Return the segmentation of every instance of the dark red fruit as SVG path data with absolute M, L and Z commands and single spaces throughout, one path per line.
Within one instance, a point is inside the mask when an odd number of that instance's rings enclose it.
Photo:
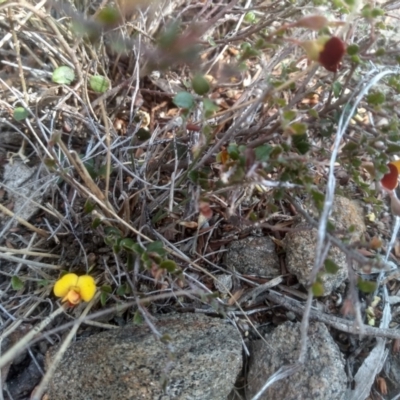
M 336 72 L 340 69 L 341 61 L 344 55 L 346 50 L 344 42 L 340 38 L 336 37 L 331 37 L 325 44 L 324 49 L 320 52 L 319 57 L 319 61 L 321 65 L 325 67 L 329 71 Z

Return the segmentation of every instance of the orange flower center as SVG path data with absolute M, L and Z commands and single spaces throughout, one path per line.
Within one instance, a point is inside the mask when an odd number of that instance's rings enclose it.
M 64 302 L 68 301 L 69 304 L 74 305 L 78 304 L 80 302 L 81 298 L 80 293 L 80 289 L 77 287 L 71 287 L 67 294 L 62 300 L 62 302 Z

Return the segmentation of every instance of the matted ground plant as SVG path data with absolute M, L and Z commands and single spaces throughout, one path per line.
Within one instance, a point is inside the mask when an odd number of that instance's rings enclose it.
M 4 396 L 19 398 L 12 385 L 17 375 L 12 363 L 20 352 L 29 347 L 23 366 L 37 362 L 40 381 L 43 347 L 60 342 L 60 335 L 68 332 L 59 356 L 83 325 L 94 331 L 123 323 L 146 323 L 149 315 L 190 307 L 195 299 L 227 319 L 240 314 L 239 328 L 252 325 L 252 335 L 257 336 L 257 325 L 272 321 L 272 313 L 247 311 L 238 300 L 266 279 L 234 273 L 238 283 L 231 292 L 222 290 L 217 276 L 232 272 L 221 262 L 226 246 L 233 240 L 256 232 L 273 237 L 285 273 L 282 240 L 300 214 L 319 230 L 317 257 L 308 293 L 308 311 L 314 296 L 321 296 L 321 302 L 329 302 L 318 283 L 318 273 L 334 273 L 336 266 L 326 258 L 323 246 L 338 245 L 352 263 L 387 271 L 389 257 L 397 266 L 400 246 L 395 236 L 391 243 L 393 215 L 400 216 L 396 193 L 400 144 L 398 99 L 400 88 L 398 14 L 391 1 L 375 7 L 364 1 L 277 1 L 190 2 L 185 0 L 76 2 L 0 1 L 0 253 L 1 335 L 9 350 L 0 360 Z M 369 227 L 362 241 L 349 245 L 345 232 L 338 232 L 328 218 L 332 200 L 337 193 L 362 201 Z M 372 304 L 370 292 L 383 298 L 374 315 L 357 313 L 358 323 L 371 324 L 366 333 L 400 339 L 400 334 L 378 328 L 387 299 L 377 284 L 384 282 L 392 294 L 398 292 L 398 281 L 381 273 L 372 283 L 360 272 L 357 288 L 351 285 L 350 298 L 357 303 L 358 291 Z M 49 369 L 34 395 L 39 399 L 53 369 Z M 284 286 L 296 285 L 295 277 L 285 276 Z M 382 384 L 371 389 L 385 395 Z M 306 311 L 302 320 L 305 329 L 308 321 Z M 303 328 L 303 349 L 307 338 Z

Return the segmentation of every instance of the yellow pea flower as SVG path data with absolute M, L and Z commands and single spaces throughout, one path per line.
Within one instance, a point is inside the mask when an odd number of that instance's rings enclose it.
M 84 275 L 79 277 L 73 273 L 68 273 L 62 277 L 55 283 L 54 288 L 54 294 L 58 297 L 62 297 L 62 303 L 67 301 L 71 305 L 76 305 L 82 300 L 86 302 L 90 301 L 93 297 L 95 293 L 96 289 L 96 285 L 93 277 L 88 275 Z

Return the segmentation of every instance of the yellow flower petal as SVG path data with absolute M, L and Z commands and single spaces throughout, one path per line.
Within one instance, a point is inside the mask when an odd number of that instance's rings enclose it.
M 90 301 L 93 297 L 95 293 L 96 289 L 96 285 L 94 280 L 92 276 L 87 275 L 83 275 L 78 278 L 78 281 L 76 285 L 80 290 L 80 295 L 83 300 L 87 302 Z
M 60 297 L 65 297 L 68 293 L 71 287 L 76 286 L 78 281 L 78 277 L 77 275 L 72 273 L 68 273 L 61 278 L 55 283 L 53 291 L 54 291 L 55 296 Z
M 308 59 L 312 61 L 319 61 L 319 57 L 321 52 L 324 48 L 324 46 L 328 39 L 328 37 L 324 36 L 314 40 L 308 40 L 301 42 L 301 45 L 306 52 L 307 54 Z

